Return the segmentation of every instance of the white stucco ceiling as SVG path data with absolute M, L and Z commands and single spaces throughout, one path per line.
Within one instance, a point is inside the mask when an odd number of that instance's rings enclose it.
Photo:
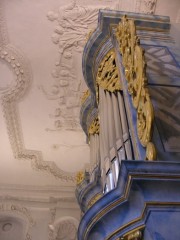
M 78 208 L 75 202 L 74 189 L 76 172 L 83 169 L 90 163 L 89 154 L 89 148 L 86 142 L 86 138 L 79 125 L 79 113 L 81 102 L 80 97 L 86 89 L 86 85 L 83 80 L 81 65 L 82 52 L 89 32 L 95 29 L 97 25 L 98 8 L 107 8 L 128 11 L 151 13 L 170 16 L 174 24 L 172 30 L 179 40 L 178 32 L 180 21 L 180 4 L 179 0 L 129 0 L 83 0 L 51 0 L 0 0 L 0 137 L 0 239 L 23 239 L 28 236 L 27 224 L 31 225 L 31 214 L 36 218 L 37 226 L 41 231 L 39 238 L 35 230 L 31 232 L 35 239 L 52 239 L 47 237 L 47 228 L 48 222 L 52 224 L 57 216 L 67 216 L 67 210 L 70 216 L 77 217 Z M 59 226 L 63 233 L 58 232 L 59 240 L 66 234 L 65 222 Z M 22 214 L 21 219 L 14 215 L 14 206 L 17 214 Z M 7 206 L 3 202 L 9 202 Z M 27 209 L 22 206 L 26 205 Z
M 23 176 L 24 181 L 32 182 L 31 178 L 26 176 L 32 175 L 36 183 L 39 178 L 37 172 L 32 171 L 31 165 L 36 169 L 43 170 L 41 177 L 45 174 L 46 179 L 56 182 L 54 175 L 58 180 L 67 180 L 71 183 L 74 178 L 76 172 L 84 168 L 86 164 L 90 162 L 89 157 L 89 148 L 86 142 L 86 138 L 80 127 L 79 122 L 80 98 L 82 94 L 86 89 L 82 74 L 81 65 L 82 52 L 88 33 L 94 29 L 97 25 L 97 16 L 99 8 L 103 8 L 118 9 L 130 11 L 160 13 L 167 12 L 167 2 L 165 6 L 159 1 L 133 1 L 107 0 L 91 1 L 91 4 L 84 0 L 72 0 L 67 1 L 57 0 L 50 1 L 46 0 L 33 0 L 29 1 L 25 0 L 16 0 L 12 1 L 6 0 L 0 1 L 0 41 L 1 49 L 0 69 L 1 73 L 0 90 L 1 99 L 3 99 L 1 106 L 0 124 L 2 137 L 1 142 L 2 149 L 0 153 L 1 161 L 1 175 L 0 180 L 5 183 L 11 181 L 5 177 L 7 170 L 18 184 Z M 179 9 L 170 7 L 169 12 L 173 17 L 174 21 L 178 20 Z M 178 1 L 174 0 L 175 5 L 178 5 Z M 27 160 L 26 163 L 18 160 Z M 46 176 L 48 172 L 50 179 Z

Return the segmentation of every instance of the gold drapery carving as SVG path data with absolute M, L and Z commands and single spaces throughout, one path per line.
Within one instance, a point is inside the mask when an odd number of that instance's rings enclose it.
M 100 126 L 99 118 L 98 117 L 94 119 L 89 128 L 88 133 L 90 135 L 99 134 L 99 130 Z
M 133 105 L 137 110 L 137 129 L 138 137 L 142 146 L 146 147 L 148 146 L 146 153 L 146 160 L 154 160 L 156 157 L 156 153 L 155 146 L 152 147 L 152 142 L 149 146 L 152 136 L 152 132 L 154 116 L 154 111 L 152 103 L 150 97 L 147 85 L 146 69 L 146 65 L 144 53 L 144 49 L 140 45 L 140 41 L 136 33 L 136 27 L 133 20 L 129 20 L 126 16 L 123 16 L 116 30 L 116 37 L 119 44 L 119 49 L 122 56 L 122 61 L 125 71 L 125 75 L 127 82 L 128 91 L 132 98 Z
M 110 50 L 112 51 L 108 52 L 102 61 L 98 69 L 97 77 L 96 80 L 97 84 L 103 88 L 103 89 L 108 91 L 113 92 L 121 90 L 120 79 L 119 81 L 118 71 L 115 60 L 115 52 L 114 50 Z

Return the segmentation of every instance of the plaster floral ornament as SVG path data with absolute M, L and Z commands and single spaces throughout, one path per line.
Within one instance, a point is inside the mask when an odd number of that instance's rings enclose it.
M 149 14 L 153 14 L 155 13 L 157 0 L 137 0 L 136 2 L 136 6 L 135 11 L 137 12 Z
M 41 90 L 48 100 L 54 100 L 57 107 L 63 109 L 63 114 L 60 116 L 55 118 L 51 127 L 46 128 L 53 131 L 66 130 L 80 131 L 81 129 L 79 122 L 79 115 L 81 103 L 81 97 L 86 88 L 87 88 L 83 79 L 81 63 L 83 49 L 87 40 L 87 36 L 90 36 L 90 31 L 92 34 L 92 29 L 95 29 L 97 25 L 98 13 L 100 8 L 103 9 L 108 8 L 103 5 L 98 6 L 78 5 L 76 0 L 72 0 L 69 4 L 59 7 L 59 9 L 54 11 L 49 11 L 46 18 L 54 24 L 54 30 L 51 37 L 52 42 L 57 46 L 57 55 L 58 55 L 51 73 L 54 82 L 50 88 L 49 86 L 47 91 L 45 86 L 40 86 Z M 54 114 L 50 112 L 51 119 Z

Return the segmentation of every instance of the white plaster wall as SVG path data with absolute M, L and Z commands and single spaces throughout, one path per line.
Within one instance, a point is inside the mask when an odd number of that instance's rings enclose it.
M 172 1 L 166 0 L 157 0 L 156 9 L 155 14 L 159 15 L 170 16 L 171 23 L 172 22 L 176 22 L 177 20 L 177 18 L 180 13 L 180 1 L 178 0 L 170 0 Z
M 171 34 L 173 37 L 177 46 L 180 47 L 180 23 L 172 23 L 171 28 Z

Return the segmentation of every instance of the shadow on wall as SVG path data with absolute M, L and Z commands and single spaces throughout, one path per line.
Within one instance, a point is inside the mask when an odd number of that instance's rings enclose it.
M 175 40 L 177 46 L 180 46 L 180 23 L 172 23 L 171 26 L 171 34 Z

